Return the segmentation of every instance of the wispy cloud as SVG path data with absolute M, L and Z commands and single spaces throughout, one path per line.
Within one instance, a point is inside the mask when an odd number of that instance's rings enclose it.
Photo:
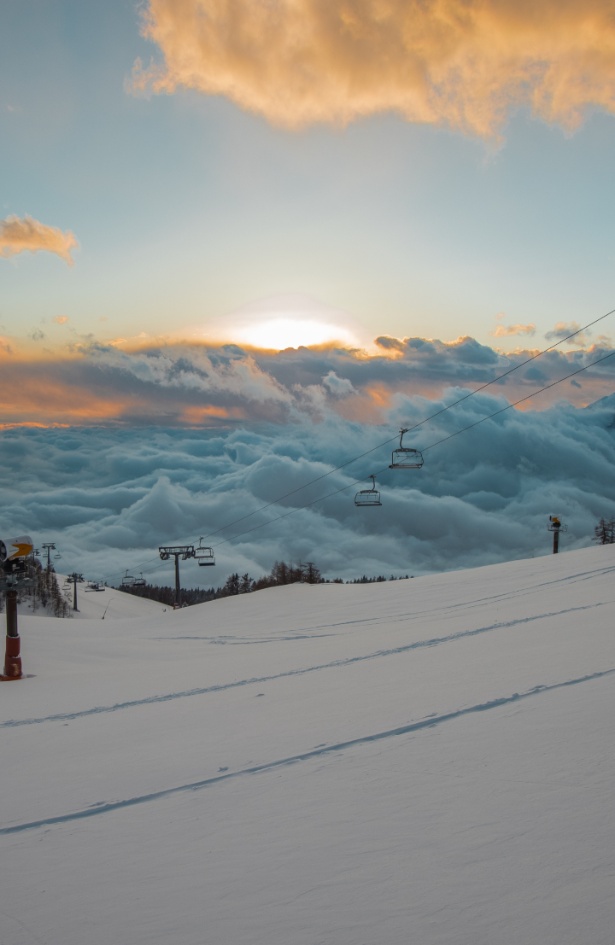
M 25 252 L 37 252 L 44 251 L 54 253 L 59 256 L 70 265 L 74 263 L 70 252 L 78 246 L 75 236 L 70 232 L 64 232 L 57 228 L 46 225 L 27 215 L 23 218 L 9 216 L 0 222 L 0 257 L 10 257 Z
M 281 126 L 298 127 L 320 122 L 343 124 L 377 112 L 396 111 L 409 121 L 445 125 L 487 138 L 496 135 L 512 110 L 525 106 L 542 119 L 573 130 L 590 106 L 615 112 L 615 31 L 610 0 L 545 0 L 538 4 L 520 4 L 515 0 L 460 3 L 456 0 L 346 0 L 341 4 L 323 0 L 221 0 L 205 3 L 200 0 L 149 0 L 143 16 L 143 35 L 158 45 L 164 61 L 135 65 L 132 88 L 168 92 L 187 87 L 209 95 L 221 95 Z
M 498 338 L 503 337 L 526 336 L 533 336 L 536 332 L 536 326 L 533 324 L 521 325 L 523 324 L 517 324 L 508 326 L 500 325 L 492 332 L 493 337 Z
M 559 341 L 569 337 L 572 334 L 574 334 L 574 344 L 580 347 L 585 347 L 589 343 L 590 331 L 581 332 L 578 323 L 574 322 L 566 323 L 560 322 L 555 325 L 553 329 L 545 333 L 546 339 L 550 341 Z

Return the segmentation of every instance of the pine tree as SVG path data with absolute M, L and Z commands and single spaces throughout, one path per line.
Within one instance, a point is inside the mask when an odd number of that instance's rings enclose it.
M 601 517 L 599 524 L 595 528 L 595 540 L 604 545 L 605 544 L 615 543 L 615 521 L 613 520 L 608 521 Z

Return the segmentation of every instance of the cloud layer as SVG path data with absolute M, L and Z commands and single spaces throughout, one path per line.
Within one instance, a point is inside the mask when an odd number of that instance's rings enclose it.
M 9 216 L 0 222 L 0 257 L 10 257 L 25 252 L 36 252 L 45 251 L 57 254 L 69 264 L 73 264 L 71 252 L 78 245 L 75 236 L 70 232 L 64 232 L 57 228 L 46 225 L 27 215 L 23 218 Z
M 549 514 L 559 514 L 569 530 L 561 537 L 561 551 L 590 545 L 598 519 L 615 517 L 615 404 L 613 397 L 587 410 L 561 404 L 541 413 L 510 410 L 484 421 L 507 403 L 502 397 L 482 393 L 443 413 L 453 394 L 435 403 L 407 397 L 390 416 L 387 425 L 369 427 L 331 415 L 321 423 L 257 424 L 232 430 L 132 429 L 11 429 L 0 432 L 0 497 L 6 534 L 31 534 L 37 544 L 54 540 L 63 559 L 53 562 L 60 572 L 78 570 L 90 578 L 118 583 L 125 569 L 159 583 L 173 584 L 172 567 L 158 558 L 160 544 L 197 542 L 202 535 L 215 551 L 218 567 L 202 572 L 193 561 L 181 565 L 184 586 L 222 584 L 230 572 L 267 574 L 275 560 L 315 561 L 327 577 L 417 574 L 550 553 Z M 425 465 L 419 470 L 389 470 L 401 417 L 410 426 L 435 413 L 439 415 L 403 440 L 424 450 Z M 384 502 L 380 508 L 355 508 L 354 493 L 370 485 L 369 476 L 374 474 Z
M 345 0 L 341 3 L 319 0 L 149 0 L 143 19 L 143 34 L 158 45 L 164 61 L 149 65 L 135 64 L 133 87 L 171 93 L 181 87 L 227 97 L 240 106 L 284 127 L 299 127 L 318 122 L 344 124 L 370 114 L 393 110 L 413 122 L 444 125 L 480 136 L 493 137 L 514 108 L 527 107 L 537 117 L 573 130 L 592 106 L 615 112 L 615 27 L 611 0 L 544 0 L 540 4 L 515 0 L 427 0 Z
M 334 347 L 288 349 L 278 352 L 245 349 L 235 345 L 178 344 L 129 350 L 90 341 L 74 344 L 69 355 L 28 361 L 16 355 L 8 339 L 0 340 L 0 417 L 3 424 L 36 423 L 155 425 L 194 427 L 222 427 L 247 422 L 293 423 L 320 422 L 333 415 L 365 424 L 379 424 L 398 414 L 409 396 L 440 397 L 449 389 L 477 389 L 501 377 L 493 388 L 513 403 L 548 388 L 526 404 L 540 410 L 562 398 L 582 407 L 612 392 L 615 373 L 614 349 L 605 344 L 589 344 L 590 332 L 586 332 L 585 347 L 573 351 L 551 350 L 536 358 L 537 351 L 521 350 L 506 356 L 468 337 L 451 342 L 418 338 L 397 339 L 383 336 L 375 340 L 382 354 L 369 356 L 362 350 Z

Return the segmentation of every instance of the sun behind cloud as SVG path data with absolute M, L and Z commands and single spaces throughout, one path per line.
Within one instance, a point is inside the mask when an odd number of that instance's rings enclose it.
M 338 326 L 310 319 L 294 318 L 289 316 L 272 318 L 252 325 L 246 326 L 237 333 L 237 339 L 241 342 L 257 348 L 273 350 L 283 350 L 287 348 L 292 348 L 318 346 L 336 341 L 351 344 L 352 340 L 348 331 Z
M 216 339 L 265 350 L 281 351 L 288 348 L 313 347 L 335 343 L 350 347 L 357 347 L 357 328 L 347 314 L 303 296 L 277 296 L 249 304 L 223 320 L 208 325 L 205 331 L 209 339 Z

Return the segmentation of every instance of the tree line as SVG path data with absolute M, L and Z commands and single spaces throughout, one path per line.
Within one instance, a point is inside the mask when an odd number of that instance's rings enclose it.
M 216 599 L 256 592 L 261 589 L 298 583 L 317 584 L 325 582 L 320 570 L 313 562 L 302 563 L 295 565 L 276 561 L 269 574 L 257 579 L 252 578 L 248 573 L 240 574 L 236 572 L 230 575 L 223 586 L 207 589 L 199 588 L 181 589 L 182 605 L 188 606 Z M 147 583 L 141 586 L 121 588 L 123 590 L 136 596 L 154 600 L 172 607 L 175 600 L 175 588 Z M 398 579 L 392 575 L 389 579 L 384 576 L 369 577 L 364 576 L 345 582 L 339 578 L 335 579 L 330 583 L 342 583 L 354 584 L 379 582 Z
M 32 559 L 28 566 L 28 585 L 18 588 L 19 601 L 27 602 L 33 614 L 40 610 L 55 617 L 69 617 L 71 609 L 70 605 L 59 586 L 56 575 L 53 569 L 45 570 L 37 559 Z M 4 609 L 5 593 L 0 587 L 0 612 Z

